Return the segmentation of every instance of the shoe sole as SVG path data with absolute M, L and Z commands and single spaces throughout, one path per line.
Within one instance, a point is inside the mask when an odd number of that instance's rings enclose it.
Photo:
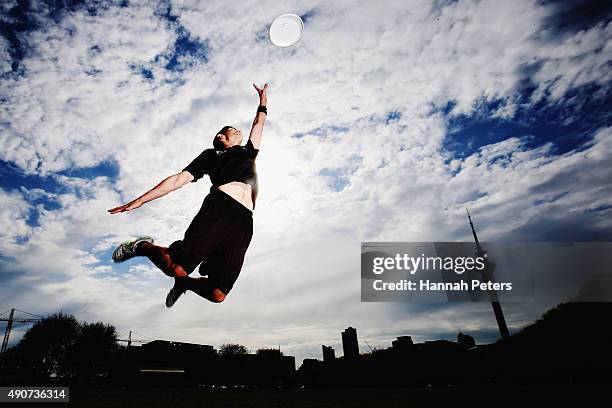
M 178 297 L 171 302 L 171 304 L 169 300 L 172 292 L 169 292 L 166 298 L 166 302 L 165 304 L 167 308 L 171 308 L 176 302 L 178 299 Z
M 121 244 L 115 251 L 112 256 L 112 258 L 113 262 L 118 263 L 124 262 L 125 261 L 135 256 L 135 254 L 134 253 L 126 252 L 124 250 L 124 253 L 122 257 L 120 259 L 116 254 L 116 252 L 125 244 Z
M 181 296 L 185 294 L 186 291 L 185 290 L 180 292 L 175 298 L 173 295 L 174 299 L 170 304 L 169 300 L 171 299 L 171 295 L 176 292 L 175 289 L 175 287 L 173 287 L 169 292 L 166 297 L 166 307 L 170 308 L 171 307 L 176 303 Z
M 116 256 L 117 251 L 123 246 L 131 242 L 129 240 L 127 243 L 125 242 L 119 245 L 115 250 L 112 255 L 112 260 L 116 263 L 120 263 L 132 258 L 136 256 L 136 254 L 130 251 L 125 250 L 122 259 L 118 259 Z M 139 242 L 148 242 L 152 244 L 154 243 L 154 241 L 152 237 L 144 236 L 146 237 L 141 237 L 137 238 L 133 244 L 134 245 L 135 245 Z

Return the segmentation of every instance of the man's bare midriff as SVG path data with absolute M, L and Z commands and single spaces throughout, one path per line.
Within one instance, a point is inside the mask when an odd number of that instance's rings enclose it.
M 243 182 L 234 181 L 225 184 L 218 187 L 218 189 L 226 193 L 239 202 L 244 206 L 253 212 L 252 189 L 251 185 Z

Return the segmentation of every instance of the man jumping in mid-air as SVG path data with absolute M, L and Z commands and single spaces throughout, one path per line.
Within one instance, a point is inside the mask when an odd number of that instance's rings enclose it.
M 253 230 L 252 214 L 258 192 L 255 159 L 258 153 L 267 111 L 267 84 L 261 89 L 255 85 L 260 101 L 247 143 L 242 147 L 243 133 L 231 126 L 224 126 L 216 135 L 213 141 L 214 149 L 206 149 L 179 173 L 168 177 L 143 195 L 124 205 L 108 210 L 112 214 L 133 210 L 145 203 L 163 196 L 208 174 L 212 182 L 212 186 L 201 207 L 186 231 L 183 240 L 174 241 L 168 248 L 154 245 L 151 237 L 141 237 L 122 243 L 114 252 L 112 257 L 115 262 L 121 262 L 136 256 L 146 256 L 167 275 L 174 278 L 174 286 L 167 295 L 166 306 L 170 308 L 186 290 L 190 290 L 212 302 L 222 302 L 232 288 L 240 272 L 246 251 L 251 241 Z M 187 276 L 199 265 L 200 279 Z

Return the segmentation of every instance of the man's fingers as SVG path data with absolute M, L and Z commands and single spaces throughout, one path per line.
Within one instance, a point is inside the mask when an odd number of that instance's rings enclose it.
M 110 212 L 112 214 L 119 212 L 121 212 L 125 211 L 125 205 L 121 205 L 123 206 L 116 207 L 112 209 L 108 210 L 108 212 Z

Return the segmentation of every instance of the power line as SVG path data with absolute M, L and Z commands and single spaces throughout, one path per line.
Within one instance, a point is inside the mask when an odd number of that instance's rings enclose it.
M 14 309 L 17 311 L 33 316 L 43 319 L 45 317 L 41 316 L 27 312 L 19 309 Z
M 0 357 L 4 354 L 8 346 L 10 334 L 13 326 L 14 322 L 29 323 L 41 321 L 42 317 L 26 312 L 16 309 L 11 309 L 9 317 L 7 318 L 0 319 L 0 321 L 7 321 L 7 324 L 4 337 L 2 344 L 0 348 Z M 23 313 L 33 316 L 39 317 L 35 319 L 29 318 L 15 318 L 14 313 L 15 315 L 15 310 L 18 310 Z

